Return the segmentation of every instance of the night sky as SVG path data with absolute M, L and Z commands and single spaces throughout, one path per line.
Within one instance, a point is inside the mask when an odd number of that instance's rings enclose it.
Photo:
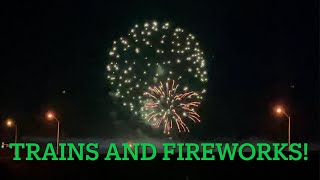
M 18 122 L 21 136 L 53 136 L 55 125 L 46 121 L 44 114 L 49 109 L 54 110 L 61 121 L 64 137 L 100 137 L 107 138 L 134 134 L 139 130 L 148 134 L 149 130 L 126 117 L 108 95 L 109 89 L 105 75 L 105 67 L 113 39 L 127 33 L 130 27 L 137 23 L 142 23 L 146 20 L 171 21 L 194 34 L 199 40 L 209 62 L 209 78 L 208 96 L 201 112 L 203 123 L 197 126 L 192 126 L 192 137 L 199 138 L 231 137 L 238 138 L 259 137 L 274 140 L 282 140 L 286 138 L 287 122 L 285 118 L 275 117 L 271 107 L 279 103 L 283 104 L 292 118 L 292 141 L 313 141 L 319 139 L 319 7 L 318 1 L 282 2 L 265 0 L 255 1 L 224 1 L 216 2 L 186 1 L 147 1 L 128 2 L 120 1 L 92 3 L 94 1 L 64 3 L 26 2 L 15 1 L 1 5 L 1 23 L 0 100 L 0 116 L 1 120 L 11 117 Z M 8 130 L 1 125 L 1 136 L 5 135 Z

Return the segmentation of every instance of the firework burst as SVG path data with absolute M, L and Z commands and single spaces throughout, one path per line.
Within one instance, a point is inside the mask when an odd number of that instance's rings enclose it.
M 158 86 L 150 87 L 144 94 L 148 99 L 144 106 L 147 111 L 151 111 L 151 113 L 145 114 L 145 118 L 149 121 L 154 121 L 153 126 L 158 128 L 162 123 L 164 128 L 163 133 L 170 134 L 170 130 L 175 126 L 176 126 L 179 132 L 190 132 L 189 127 L 183 122 L 186 117 L 190 119 L 195 123 L 200 122 L 200 115 L 193 109 L 200 105 L 200 102 L 196 101 L 192 101 L 192 97 L 199 95 L 196 93 L 191 91 L 189 92 L 185 92 L 181 94 L 177 93 L 177 90 L 180 84 L 175 84 L 174 80 L 163 83 L 161 81 Z
M 199 43 L 194 35 L 186 31 L 167 22 L 161 24 L 155 21 L 150 21 L 143 24 L 137 24 L 130 29 L 127 35 L 115 40 L 111 48 L 108 52 L 109 56 L 109 61 L 106 67 L 107 77 L 108 81 L 112 88 L 110 95 L 120 100 L 124 107 L 137 116 L 141 116 L 149 125 L 152 121 L 155 127 L 164 127 L 164 132 L 169 134 L 172 127 L 176 127 L 179 132 L 190 132 L 184 121 L 188 119 L 195 122 L 200 122 L 200 116 L 195 110 L 200 104 L 206 91 L 207 83 L 208 79 L 204 54 L 200 47 Z

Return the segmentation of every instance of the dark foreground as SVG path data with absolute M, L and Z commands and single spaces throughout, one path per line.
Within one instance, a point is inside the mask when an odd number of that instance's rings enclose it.
M 160 153 L 155 160 L 149 161 L 107 161 L 103 160 L 104 155 L 100 155 L 100 159 L 96 161 L 28 161 L 24 160 L 20 161 L 13 161 L 11 156 L 1 156 L 0 165 L 1 175 L 6 175 L 10 179 L 23 178 L 28 177 L 38 179 L 65 179 L 69 178 L 74 179 L 118 179 L 122 178 L 131 179 L 190 179 L 216 179 L 220 178 L 229 179 L 255 179 L 259 178 L 282 179 L 295 179 L 298 177 L 308 177 L 308 180 L 319 179 L 319 161 L 320 157 L 318 152 L 310 152 L 307 161 L 286 161 L 282 160 L 278 161 L 244 161 L 237 157 L 237 159 L 232 161 L 228 160 L 202 161 L 176 161 L 178 160 L 164 161 L 160 160 L 163 156 Z

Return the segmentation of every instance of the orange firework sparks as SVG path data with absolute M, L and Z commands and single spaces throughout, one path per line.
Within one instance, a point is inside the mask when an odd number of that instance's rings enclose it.
M 144 103 L 144 108 L 151 113 L 145 114 L 145 116 L 148 122 L 151 121 L 155 122 L 152 125 L 159 128 L 162 123 L 164 128 L 163 133 L 170 134 L 170 131 L 175 125 L 179 132 L 190 132 L 188 127 L 183 120 L 187 118 L 196 123 L 200 122 L 200 116 L 195 110 L 200 104 L 200 102 L 194 101 L 189 102 L 192 97 L 198 97 L 197 93 L 191 91 L 180 94 L 176 93 L 177 89 L 179 85 L 173 80 L 164 83 L 160 82 L 159 86 L 149 87 L 148 92 L 144 92 L 144 95 L 148 97 L 148 101 Z

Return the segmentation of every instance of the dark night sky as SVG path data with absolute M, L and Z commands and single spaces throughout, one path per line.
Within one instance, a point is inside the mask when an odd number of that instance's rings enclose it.
M 319 15 L 319 5 L 317 1 L 284 2 L 261 0 L 257 1 L 223 1 L 219 2 L 181 1 L 177 2 L 165 1 L 158 2 L 150 1 L 125 2 L 121 1 L 93 3 L 72 2 L 63 4 L 39 2 L 35 3 L 15 1 L 11 3 L 1 5 L 1 25 L 0 104 L 1 121 L 10 116 L 17 120 L 21 128 L 21 135 L 32 135 L 45 136 L 54 134 L 54 125 L 46 122 L 43 116 L 48 108 L 52 108 L 59 114 L 65 135 L 75 137 L 109 137 L 119 134 L 124 134 L 126 128 L 118 129 L 114 126 L 119 117 L 113 118 L 110 112 L 116 111 L 116 107 L 108 96 L 108 87 L 103 75 L 107 61 L 107 51 L 111 46 L 112 40 L 125 33 L 134 23 L 141 23 L 146 20 L 171 21 L 192 32 L 197 36 L 210 62 L 209 96 L 202 111 L 203 122 L 200 126 L 192 128 L 194 137 L 231 137 L 244 138 L 254 136 L 273 139 L 285 139 L 286 122 L 284 118 L 275 118 L 272 114 L 272 107 L 278 103 L 283 103 L 292 117 L 292 139 L 297 140 L 313 140 L 319 136 Z M 122 122 L 130 128 L 135 129 L 140 126 L 122 117 Z M 62 95 L 64 88 L 67 93 Z

